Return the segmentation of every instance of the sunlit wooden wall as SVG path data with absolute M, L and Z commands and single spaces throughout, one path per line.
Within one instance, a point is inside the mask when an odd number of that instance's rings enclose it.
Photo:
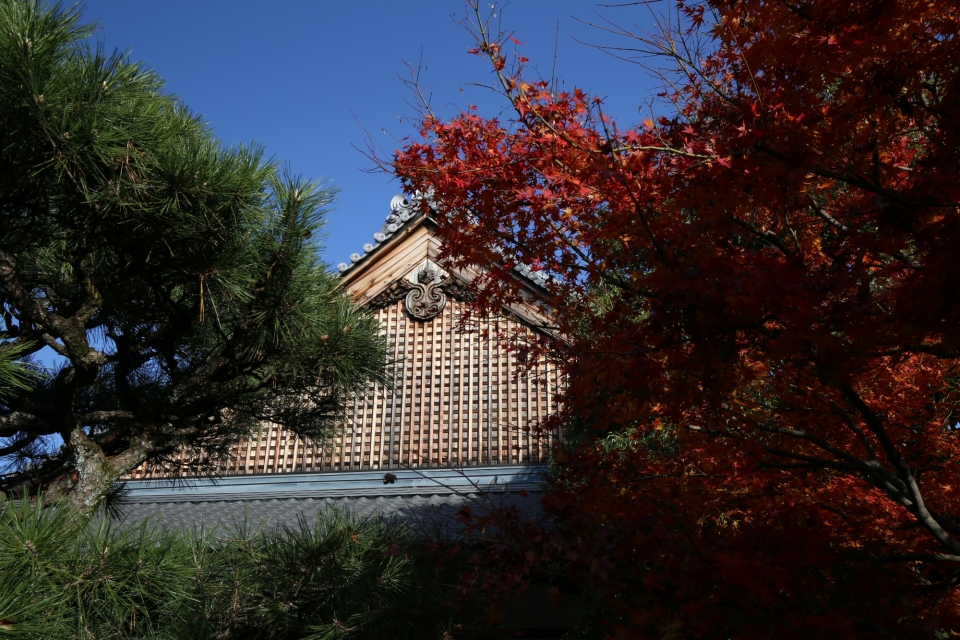
M 528 427 L 544 419 L 555 409 L 556 373 L 548 363 L 518 373 L 516 355 L 500 345 L 496 336 L 531 336 L 531 331 L 516 321 L 503 319 L 486 322 L 460 330 L 460 314 L 465 311 L 463 303 L 450 300 L 441 314 L 427 322 L 416 321 L 404 312 L 402 299 L 377 312 L 394 352 L 394 388 L 373 387 L 352 405 L 343 435 L 327 448 L 313 446 L 276 427 L 264 431 L 259 438 L 239 447 L 235 461 L 224 473 L 233 474 L 373 469 L 403 467 L 538 463 L 546 460 L 551 442 L 534 435 Z
M 552 364 L 543 362 L 532 368 L 518 367 L 517 354 L 503 347 L 498 337 L 509 336 L 519 340 L 536 339 L 536 334 L 518 321 L 504 318 L 471 323 L 461 331 L 461 314 L 467 312 L 465 303 L 450 299 L 441 314 L 426 322 L 414 320 L 404 309 L 402 299 L 376 311 L 394 353 L 394 387 L 374 386 L 351 406 L 342 436 L 326 447 L 315 446 L 276 426 L 265 428 L 257 438 L 241 443 L 229 465 L 217 470 L 224 475 L 428 467 L 542 463 L 546 461 L 551 444 L 549 437 L 540 438 L 528 428 L 556 411 L 557 372 Z M 131 477 L 157 477 L 165 473 L 140 468 Z

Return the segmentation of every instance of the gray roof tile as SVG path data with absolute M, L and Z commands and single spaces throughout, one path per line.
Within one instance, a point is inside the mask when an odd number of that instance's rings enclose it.
M 318 511 L 333 508 L 362 517 L 378 517 L 405 522 L 419 529 L 433 530 L 438 526 L 457 529 L 457 514 L 463 505 L 468 505 L 476 512 L 483 512 L 491 505 L 507 505 L 516 507 L 523 515 L 535 518 L 540 515 L 539 492 L 522 495 L 518 492 L 510 491 L 488 494 L 473 493 L 463 494 L 357 497 L 294 497 L 244 500 L 240 499 L 192 501 L 154 501 L 125 503 L 122 508 L 124 524 L 137 524 L 150 517 L 163 526 L 175 528 L 234 529 L 236 524 L 245 522 L 253 528 L 268 530 L 286 527 L 297 527 L 300 517 L 309 522 L 314 520 Z
M 383 485 L 383 472 L 357 472 L 231 476 L 218 479 L 196 479 L 176 484 L 165 481 L 129 481 L 122 507 L 124 524 L 137 524 L 150 517 L 166 527 L 234 529 L 236 523 L 245 523 L 256 528 L 271 529 L 297 526 L 300 517 L 312 522 L 318 511 L 333 508 L 362 517 L 378 517 L 405 522 L 415 527 L 433 531 L 438 526 L 457 528 L 457 514 L 464 504 L 481 513 L 493 505 L 516 507 L 525 517 L 540 518 L 539 481 L 546 468 L 538 467 L 478 467 L 456 470 L 444 469 L 394 470 L 395 483 Z

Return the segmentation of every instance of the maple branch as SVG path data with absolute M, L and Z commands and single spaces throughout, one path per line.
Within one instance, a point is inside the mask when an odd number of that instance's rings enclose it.
M 611 147 L 611 152 L 634 151 L 645 151 L 660 152 L 678 156 L 709 161 L 715 161 L 721 156 L 713 155 L 699 154 L 682 150 L 665 145 L 658 146 L 646 145 L 623 145 L 625 146 Z M 734 156 L 740 154 L 730 154 Z
M 468 4 L 473 8 L 477 21 L 475 34 L 481 45 L 481 49 L 493 66 L 502 88 L 503 93 L 510 101 L 522 122 L 526 117 L 518 105 L 519 99 L 525 97 L 524 89 L 505 77 L 498 43 L 497 48 L 493 47 L 479 11 L 479 6 L 477 0 L 468 0 Z M 623 187 L 634 206 L 634 210 L 657 255 L 665 266 L 669 268 L 670 264 L 650 228 L 642 207 L 629 185 L 621 168 L 613 172 Z M 539 122 L 557 136 L 576 148 L 588 153 L 598 153 L 606 155 L 602 148 L 599 150 L 583 148 L 579 143 L 560 131 L 539 112 L 531 101 L 525 100 L 526 105 Z M 615 153 L 610 134 L 605 122 L 598 102 L 599 120 L 606 136 L 606 145 L 614 167 L 618 165 L 619 156 Z M 534 144 L 543 151 L 547 151 L 540 142 Z M 678 155 L 689 155 L 676 149 Z M 708 156 L 694 156 L 708 159 Z
M 783 0 L 779 0 L 779 4 L 785 7 L 793 13 L 806 21 L 811 22 L 815 19 L 800 7 L 795 6 Z
M 863 471 L 861 465 L 854 463 L 846 463 L 793 452 L 766 445 L 762 445 L 765 450 L 775 455 L 791 459 L 803 461 L 821 468 L 829 468 L 844 471 Z M 777 463 L 763 462 L 763 466 L 778 467 Z
M 770 231 L 760 229 L 751 223 L 735 216 L 731 217 L 737 225 L 742 227 L 764 240 L 778 249 L 787 257 L 792 257 L 785 243 L 774 233 Z
M 670 264 L 654 235 L 643 212 L 643 208 L 627 181 L 618 155 L 613 151 L 612 142 L 613 138 L 610 133 L 598 101 L 597 106 L 601 124 L 606 138 L 606 147 L 610 149 L 609 153 L 611 161 L 615 169 L 614 174 L 625 190 L 634 207 L 634 211 L 641 223 L 654 249 L 664 266 L 669 268 Z
M 946 349 L 941 346 L 929 345 L 911 345 L 902 351 L 912 351 L 931 355 L 945 359 L 953 359 L 960 358 L 960 348 Z
M 575 20 L 593 28 L 637 41 L 645 47 L 619 47 L 607 45 L 595 45 L 577 40 L 583 44 L 596 48 L 615 58 L 638 65 L 656 76 L 679 97 L 689 106 L 690 102 L 685 93 L 663 70 L 646 65 L 633 58 L 611 52 L 622 51 L 644 54 L 646 56 L 663 56 L 677 63 L 673 73 L 692 82 L 697 78 L 704 83 L 719 97 L 733 107 L 739 108 L 740 104 L 710 77 L 703 72 L 702 64 L 702 47 L 698 45 L 692 47 L 680 25 L 679 14 L 676 25 L 662 14 L 652 14 L 653 18 L 660 36 L 660 41 L 637 34 L 602 16 L 599 17 L 610 26 L 605 26 L 576 18 Z
M 811 174 L 836 180 L 852 186 L 857 187 L 874 194 L 885 197 L 909 207 L 918 207 L 923 206 L 952 208 L 958 206 L 957 202 L 950 201 L 946 202 L 931 202 L 913 201 L 906 199 L 898 193 L 889 190 L 861 177 L 816 166 L 804 166 L 804 170 Z M 766 144 L 762 143 L 755 146 L 755 150 L 766 153 L 792 166 L 796 165 L 788 155 L 777 151 Z
M 858 558 L 869 559 L 879 563 L 900 562 L 927 561 L 950 562 L 960 562 L 960 555 L 929 553 L 913 553 L 891 554 L 883 556 L 862 556 L 858 554 L 850 554 L 845 554 Z
M 814 201 L 812 197 L 808 195 L 812 202 L 811 207 L 817 215 L 823 219 L 829 224 L 838 230 L 844 232 L 848 232 L 848 228 L 833 217 L 828 213 L 818 204 Z
M 835 456 L 838 460 L 837 462 L 763 445 L 765 450 L 775 455 L 803 461 L 811 465 L 840 470 L 857 471 L 872 478 L 877 485 L 903 506 L 915 514 L 923 522 L 918 510 L 923 504 L 918 502 L 918 495 L 910 491 L 910 482 L 884 468 L 875 457 L 869 460 L 864 461 L 836 447 L 804 430 L 780 428 L 755 422 L 755 426 L 761 430 L 806 440 Z M 931 515 L 929 522 L 923 524 L 928 527 L 936 525 L 948 529 L 936 517 Z M 781 465 L 771 464 L 767 466 L 776 467 Z M 943 544 L 948 543 L 938 537 Z M 871 446 L 867 451 L 873 451 Z
M 631 287 L 625 282 L 610 277 L 608 273 L 604 270 L 596 272 L 604 282 L 633 294 L 639 295 L 649 298 L 658 298 L 659 294 L 648 290 Z M 589 264 L 593 262 L 581 249 L 568 240 L 567 236 L 562 229 L 559 228 L 555 222 L 548 217 L 543 217 L 547 223 L 555 232 L 558 238 L 572 250 L 579 257 L 586 263 Z M 587 268 L 578 266 L 574 263 L 563 263 L 564 266 L 582 271 L 588 271 Z
M 956 586 L 960 581 L 960 572 L 955 572 L 950 577 L 939 582 L 924 585 L 919 589 L 923 592 L 931 592 Z
M 784 435 L 808 441 L 812 443 L 835 456 L 837 459 L 846 461 L 847 463 L 856 464 L 861 463 L 860 459 L 842 450 L 837 448 L 818 437 L 802 429 L 790 429 L 766 425 L 760 422 L 752 422 L 756 427 L 763 431 Z
M 871 464 L 872 461 L 858 461 L 850 463 L 838 462 L 763 445 L 765 450 L 772 454 L 791 459 L 802 461 L 806 464 L 786 464 L 764 461 L 760 462 L 761 467 L 781 469 L 793 469 L 797 468 L 818 469 L 828 468 L 841 471 L 854 471 L 864 475 L 873 477 L 874 483 L 889 495 L 898 503 L 912 512 L 915 504 L 910 498 L 903 493 L 903 486 L 896 477 L 877 463 Z
M 857 436 L 867 451 L 872 460 L 877 460 L 876 452 L 873 444 L 856 422 L 844 408 L 832 399 L 828 398 L 828 402 L 832 405 L 839 415 L 841 419 Z
M 879 441 L 885 452 L 889 460 L 895 467 L 899 468 L 903 461 L 898 451 L 889 436 L 880 419 L 869 407 L 855 391 L 847 384 L 842 384 L 841 388 L 845 396 L 854 406 L 863 417 L 865 421 Z
M 957 524 L 952 517 L 946 516 L 944 514 L 931 510 L 931 514 L 938 523 L 951 533 L 955 535 L 960 535 L 960 525 Z
M 900 455 L 885 429 L 881 420 L 848 384 L 843 384 L 841 388 L 848 399 L 857 409 L 864 418 L 867 424 L 877 437 L 885 451 L 889 460 L 897 470 L 897 474 L 904 485 L 905 497 L 909 499 L 913 504 L 906 504 L 904 500 L 900 500 L 938 541 L 954 553 L 960 553 L 960 543 L 948 533 L 938 520 L 930 513 L 926 507 L 914 474 Z M 878 468 L 880 463 L 875 463 Z
M 415 68 L 411 63 L 401 60 L 407 67 L 410 75 L 409 80 L 398 75 L 402 83 L 412 90 L 415 95 L 418 106 L 416 108 L 421 114 L 425 113 L 432 118 L 436 118 L 430 103 L 430 99 L 424 95 L 419 82 L 420 73 L 423 68 L 423 51 L 421 47 L 420 58 Z

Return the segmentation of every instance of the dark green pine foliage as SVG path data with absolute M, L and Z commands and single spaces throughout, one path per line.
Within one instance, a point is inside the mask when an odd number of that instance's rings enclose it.
M 93 27 L 81 23 L 79 12 L 22 0 L 0 0 L 0 343 L 0 362 L 32 355 L 45 346 L 57 353 L 63 366 L 48 376 L 32 376 L 26 389 L 15 387 L 7 363 L 0 370 L 8 384 L 0 383 L 0 486 L 7 494 L 41 486 L 70 494 L 73 502 L 87 511 L 100 501 L 118 476 L 144 461 L 173 463 L 183 473 L 204 473 L 263 421 L 279 423 L 306 438 L 322 441 L 333 433 L 348 398 L 371 381 L 383 381 L 386 352 L 374 317 L 353 306 L 318 256 L 321 221 L 335 191 L 290 175 L 263 157 L 260 147 L 222 147 L 202 121 L 170 94 L 154 71 L 90 43 Z M 184 449 L 200 454 L 180 464 L 178 452 Z
M 20 390 L 26 390 L 31 388 L 31 378 L 38 376 L 41 372 L 23 360 L 25 354 L 32 345 L 22 342 L 18 344 L 11 340 L 4 334 L 0 332 L 0 402 L 5 398 L 9 398 Z
M 401 524 L 352 517 L 330 510 L 288 529 L 266 533 L 250 523 L 204 531 L 164 530 L 151 521 L 123 527 L 103 516 L 89 520 L 70 505 L 40 506 L 37 501 L 9 501 L 0 505 L 0 638 L 59 640 L 167 639 L 172 640 L 363 640 L 464 640 L 502 635 L 486 627 L 480 600 L 457 606 L 456 575 L 465 568 L 447 558 L 439 563 L 426 540 Z

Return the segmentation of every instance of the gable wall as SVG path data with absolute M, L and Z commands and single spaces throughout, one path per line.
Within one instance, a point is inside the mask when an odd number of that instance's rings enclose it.
M 240 444 L 230 465 L 217 471 L 225 475 L 453 466 L 545 463 L 551 443 L 537 438 L 527 428 L 557 411 L 555 395 L 558 384 L 556 369 L 547 363 L 518 370 L 516 356 L 501 345 L 495 336 L 505 334 L 535 340 L 533 332 L 515 319 L 505 318 L 475 322 L 461 332 L 459 322 L 467 308 L 466 303 L 449 298 L 443 311 L 430 321 L 416 321 L 405 311 L 403 299 L 376 311 L 393 350 L 395 389 L 371 385 L 366 395 L 353 403 L 342 435 L 327 449 L 316 448 L 277 426 L 266 427 L 258 438 Z M 163 470 L 142 467 L 130 474 L 133 479 L 166 476 Z
M 274 425 L 265 427 L 259 436 L 238 446 L 230 463 L 215 472 L 225 475 L 429 467 L 543 463 L 547 460 L 551 443 L 530 433 L 528 426 L 542 421 L 557 410 L 555 396 L 560 384 L 554 367 L 544 362 L 533 368 L 517 368 L 516 354 L 503 347 L 499 336 L 511 336 L 522 341 L 539 339 L 537 334 L 519 319 L 535 324 L 545 324 L 544 315 L 532 304 L 524 304 L 506 317 L 473 321 L 461 330 L 461 318 L 468 314 L 468 304 L 449 295 L 442 313 L 428 320 L 416 320 L 405 308 L 403 299 L 388 294 L 384 304 L 382 294 L 400 279 L 408 279 L 424 261 L 436 259 L 440 246 L 427 224 L 414 224 L 400 231 L 388 248 L 368 263 L 356 265 L 343 281 L 358 304 L 383 304 L 376 312 L 393 354 L 395 389 L 373 386 L 351 405 L 342 435 L 324 450 Z M 130 473 L 130 478 L 165 477 L 169 471 L 143 466 Z M 459 274 L 459 281 L 471 281 L 476 272 Z
M 365 396 L 353 403 L 343 435 L 326 451 L 303 443 L 276 426 L 248 445 L 241 445 L 233 464 L 221 473 L 235 474 L 431 467 L 451 465 L 527 464 L 545 462 L 551 443 L 534 437 L 525 426 L 544 419 L 555 410 L 556 371 L 546 363 L 515 377 L 516 357 L 497 344 L 495 332 L 516 332 L 529 336 L 529 330 L 515 320 L 503 319 L 484 323 L 464 332 L 457 329 L 465 304 L 450 299 L 442 313 L 429 322 L 414 321 L 404 310 L 402 300 L 378 311 L 378 317 L 393 347 L 395 390 L 372 385 Z

